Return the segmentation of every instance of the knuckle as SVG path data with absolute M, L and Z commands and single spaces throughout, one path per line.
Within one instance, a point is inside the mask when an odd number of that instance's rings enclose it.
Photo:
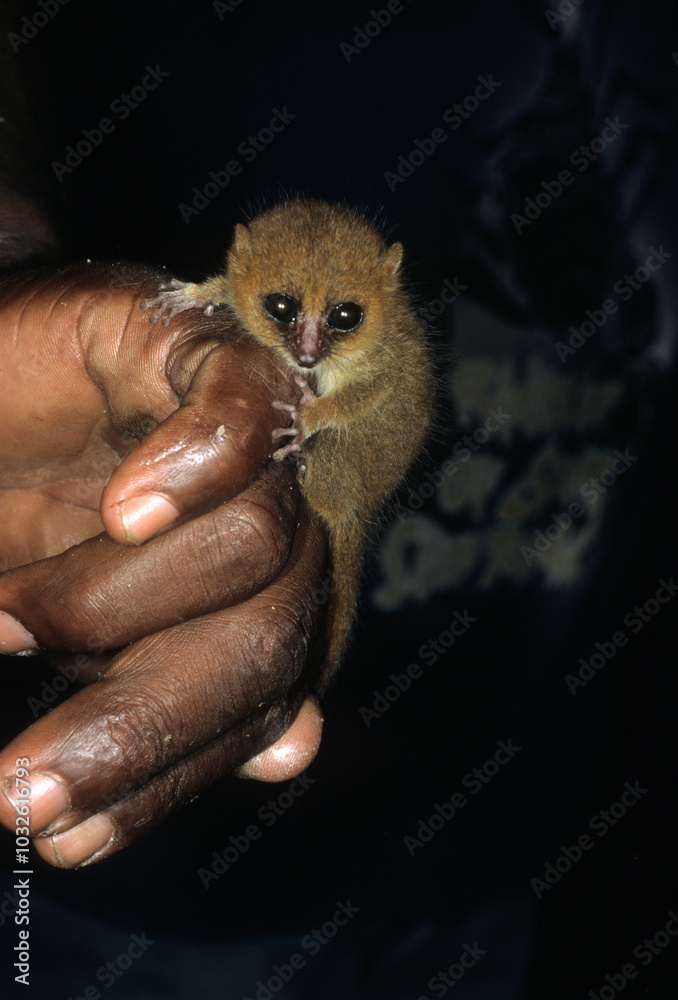
M 266 566 L 270 574 L 280 571 L 288 558 L 292 539 L 292 526 L 286 518 L 266 505 L 251 500 L 244 502 L 239 512 L 233 520 L 233 528 L 244 554 L 249 559 Z
M 298 677 L 306 660 L 310 641 L 310 635 L 293 604 L 276 599 L 276 603 L 258 617 L 256 629 L 251 630 L 247 638 L 247 657 L 262 675 L 268 698 L 284 693 Z
M 115 759 L 123 761 L 125 765 L 134 764 L 136 769 L 135 781 L 137 785 L 145 783 L 151 776 L 168 764 L 175 751 L 175 739 L 177 735 L 177 727 L 182 725 L 183 714 L 174 703 L 175 699 L 165 690 L 158 692 L 145 684 L 134 692 L 127 690 L 109 697 L 100 719 L 106 742 Z
M 203 524 L 186 525 L 177 541 L 176 556 L 172 567 L 167 568 L 163 578 L 165 601 L 171 600 L 174 606 L 191 607 L 195 613 L 202 613 L 213 608 L 228 606 L 255 594 L 274 579 L 281 571 L 287 559 L 291 542 L 289 536 L 267 511 L 258 510 L 252 505 L 220 510 L 215 513 L 209 532 L 205 532 Z

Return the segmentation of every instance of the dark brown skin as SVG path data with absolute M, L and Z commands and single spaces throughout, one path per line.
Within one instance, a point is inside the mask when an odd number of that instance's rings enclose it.
M 68 867 L 104 858 L 137 838 L 219 776 L 232 772 L 266 781 L 284 781 L 302 772 L 317 753 L 323 717 L 313 695 L 320 660 L 314 646 L 324 633 L 324 602 L 315 595 L 328 573 L 326 534 L 301 500 L 291 471 L 278 469 L 256 481 L 256 471 L 270 450 L 275 419 L 268 399 L 275 386 L 295 398 L 296 389 L 265 353 L 249 345 L 225 347 L 223 322 L 180 319 L 165 330 L 150 331 L 137 302 L 158 286 L 159 272 L 147 268 L 90 266 L 23 274 L 0 281 L 0 612 L 0 649 L 17 652 L 37 646 L 84 651 L 63 702 L 23 732 L 27 702 L 17 705 L 16 739 L 0 753 L 0 821 L 14 834 L 17 818 L 11 801 L 17 759 L 28 758 L 33 790 L 30 815 L 36 850 L 51 864 Z M 0 269 L 37 267 L 57 258 L 58 238 L 48 216 L 54 180 L 28 109 L 45 106 L 48 82 L 40 79 L 32 102 L 26 101 L 20 73 L 29 65 L 6 45 L 0 49 Z M 29 656 L 2 660 L 2 668 L 25 677 L 26 695 L 36 694 L 36 660 Z M 1 35 L 16 27 L 18 15 L 0 0 Z M 157 496 L 154 506 L 137 502 L 148 494 Z
M 293 470 L 272 463 L 263 478 L 255 475 L 273 449 L 274 395 L 293 400 L 296 389 L 280 366 L 255 343 L 222 342 L 223 319 L 179 318 L 167 327 L 150 327 L 137 303 L 157 286 L 158 273 L 148 268 L 90 266 L 9 277 L 0 287 L 0 350 L 4 380 L 13 390 L 0 396 L 0 560 L 0 609 L 18 620 L 39 646 L 86 652 L 80 680 L 91 682 L 23 732 L 0 754 L 0 822 L 14 831 L 15 813 L 8 799 L 17 758 L 29 758 L 32 780 L 43 774 L 52 780 L 30 808 L 36 851 L 50 863 L 67 867 L 106 857 L 137 838 L 219 776 L 243 765 L 242 773 L 268 780 L 285 780 L 303 771 L 318 750 L 321 718 L 317 702 L 305 698 L 317 679 L 323 620 L 316 594 L 327 574 L 325 533 L 299 497 Z M 122 504 L 149 493 L 162 497 L 159 508 L 124 525 Z M 30 637 L 12 639 L 0 621 L 6 651 L 31 647 Z M 30 679 L 32 657 L 17 657 L 12 664 Z
M 175 283 L 141 308 L 150 308 L 152 322 L 196 306 L 212 316 L 215 305 L 224 304 L 248 333 L 289 368 L 302 394 L 293 403 L 276 399 L 275 407 L 290 414 L 293 423 L 274 429 L 277 461 L 294 454 L 299 465 L 302 490 L 312 509 L 322 517 L 330 536 L 334 577 L 330 613 L 328 646 L 321 684 L 326 684 L 337 668 L 351 628 L 367 537 L 383 504 L 400 483 L 422 447 L 431 421 L 434 389 L 423 325 L 408 301 L 400 276 L 402 245 L 387 245 L 370 222 L 346 207 L 303 199 L 283 203 L 255 218 L 248 227 L 237 225 L 225 272 L 198 285 Z

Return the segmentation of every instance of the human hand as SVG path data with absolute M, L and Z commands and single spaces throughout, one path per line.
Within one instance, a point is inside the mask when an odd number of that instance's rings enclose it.
M 0 755 L 5 796 L 0 797 L 0 821 L 14 829 L 15 758 L 31 760 L 31 829 L 38 852 L 53 864 L 69 866 L 106 857 L 135 839 L 210 781 L 248 761 L 241 773 L 281 781 L 302 771 L 318 750 L 321 718 L 317 702 L 303 698 L 313 687 L 323 603 L 316 598 L 325 571 L 326 545 L 323 530 L 301 502 L 291 469 L 272 463 L 264 476 L 256 473 L 273 448 L 271 433 L 280 419 L 271 404 L 274 398 L 295 399 L 295 387 L 269 354 L 231 328 L 228 342 L 223 341 L 224 313 L 211 320 L 193 311 L 165 326 L 151 326 L 137 303 L 157 288 L 158 273 L 140 266 L 82 267 L 11 277 L 0 285 L 0 335 L 6 391 L 0 395 L 0 569 L 0 648 L 9 653 L 40 647 L 83 651 L 74 664 L 85 687 L 18 736 Z M 30 672 L 30 658 L 14 662 Z

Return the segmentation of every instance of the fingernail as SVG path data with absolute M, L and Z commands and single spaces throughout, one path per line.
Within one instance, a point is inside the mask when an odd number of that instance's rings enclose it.
M 49 776 L 38 773 L 27 779 L 30 794 L 28 798 L 19 795 L 15 780 L 4 782 L 2 790 L 6 797 L 15 808 L 17 803 L 29 803 L 29 816 L 31 833 L 35 835 L 47 830 L 58 818 L 70 808 L 70 802 L 68 794 L 60 784 Z
M 11 654 L 38 650 L 38 645 L 33 636 L 13 617 L 4 611 L 0 611 L 0 653 Z
M 52 838 L 52 843 L 57 859 L 62 867 L 69 868 L 83 865 L 94 859 L 97 854 L 106 847 L 111 840 L 115 832 L 115 828 L 106 815 L 98 814 L 91 817 L 69 830 Z
M 134 544 L 140 544 L 176 519 L 180 512 L 166 499 L 159 495 L 153 493 L 127 500 L 120 505 L 120 515 L 127 539 Z

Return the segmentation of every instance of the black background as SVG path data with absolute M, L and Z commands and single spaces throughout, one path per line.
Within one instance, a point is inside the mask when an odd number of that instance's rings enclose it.
M 39 889 L 70 907 L 135 926 L 148 925 L 159 935 L 203 939 L 312 926 L 339 899 L 359 899 L 379 940 L 394 937 L 412 917 L 460 917 L 482 901 L 529 890 L 529 881 L 588 829 L 589 817 L 618 799 L 627 780 L 650 789 L 644 800 L 537 904 L 530 971 L 524 998 L 584 998 L 631 959 L 634 946 L 663 927 L 678 901 L 675 873 L 675 609 L 672 603 L 574 699 L 563 687 L 563 673 L 619 628 L 628 609 L 654 595 L 658 579 L 676 573 L 674 467 L 675 398 L 668 368 L 655 383 L 641 382 L 627 422 L 645 413 L 642 472 L 629 482 L 581 592 L 558 597 L 537 585 L 499 588 L 489 595 L 447 594 L 390 622 L 365 610 L 352 660 L 328 704 L 325 741 L 311 773 L 317 783 L 225 879 L 205 893 L 195 871 L 247 825 L 272 790 L 226 781 L 169 821 L 167 828 L 107 862 L 75 874 L 39 868 Z M 380 213 L 404 245 L 413 289 L 423 300 L 436 294 L 447 274 L 463 273 L 481 301 L 498 293 L 464 244 L 477 219 L 484 185 L 504 192 L 506 212 L 517 210 L 543 177 L 555 175 L 530 116 L 558 40 L 539 3 L 406 3 L 387 28 L 348 63 L 340 49 L 370 17 L 368 4 L 246 1 L 220 19 L 210 3 L 84 3 L 72 0 L 19 52 L 44 144 L 45 163 L 64 162 L 65 150 L 108 115 L 116 129 L 51 191 L 69 259 L 137 259 L 164 265 L 182 277 L 197 279 L 219 268 L 233 225 L 253 206 L 292 193 L 347 200 L 371 213 Z M 532 314 L 579 315 L 606 261 L 641 222 L 672 250 L 676 216 L 674 135 L 678 69 L 671 59 L 678 37 L 670 4 L 588 3 L 579 9 L 586 41 L 582 62 L 592 101 L 603 91 L 633 115 L 636 158 L 613 177 L 593 170 L 584 202 L 570 203 L 514 249 L 527 278 Z M 356 710 L 413 658 L 424 636 L 436 635 L 448 609 L 471 602 L 481 624 L 369 730 Z M 403 850 L 402 837 L 506 738 L 524 747 L 502 776 L 413 860 Z M 503 84 L 460 133 L 452 135 L 406 182 L 390 191 L 383 174 L 438 126 L 446 108 L 473 91 L 478 76 L 491 74 Z M 237 153 L 238 143 L 267 125 L 274 108 L 287 108 L 296 118 L 187 226 L 178 209 Z M 669 998 L 678 968 L 678 942 L 673 942 L 623 995 Z M 140 83 L 148 63 L 170 74 L 124 122 L 110 115 L 110 102 Z M 19 691 L 8 702 L 7 738 L 32 721 L 22 700 L 39 686 L 38 666 L 22 664 Z M 452 320 L 435 334 L 442 370 L 448 362 Z M 577 95 L 582 84 L 572 63 L 570 113 L 583 113 Z M 567 123 L 556 108 L 543 130 L 562 128 L 568 150 Z M 432 458 L 446 454 L 444 415 Z M 522 149 L 523 160 L 500 151 Z

